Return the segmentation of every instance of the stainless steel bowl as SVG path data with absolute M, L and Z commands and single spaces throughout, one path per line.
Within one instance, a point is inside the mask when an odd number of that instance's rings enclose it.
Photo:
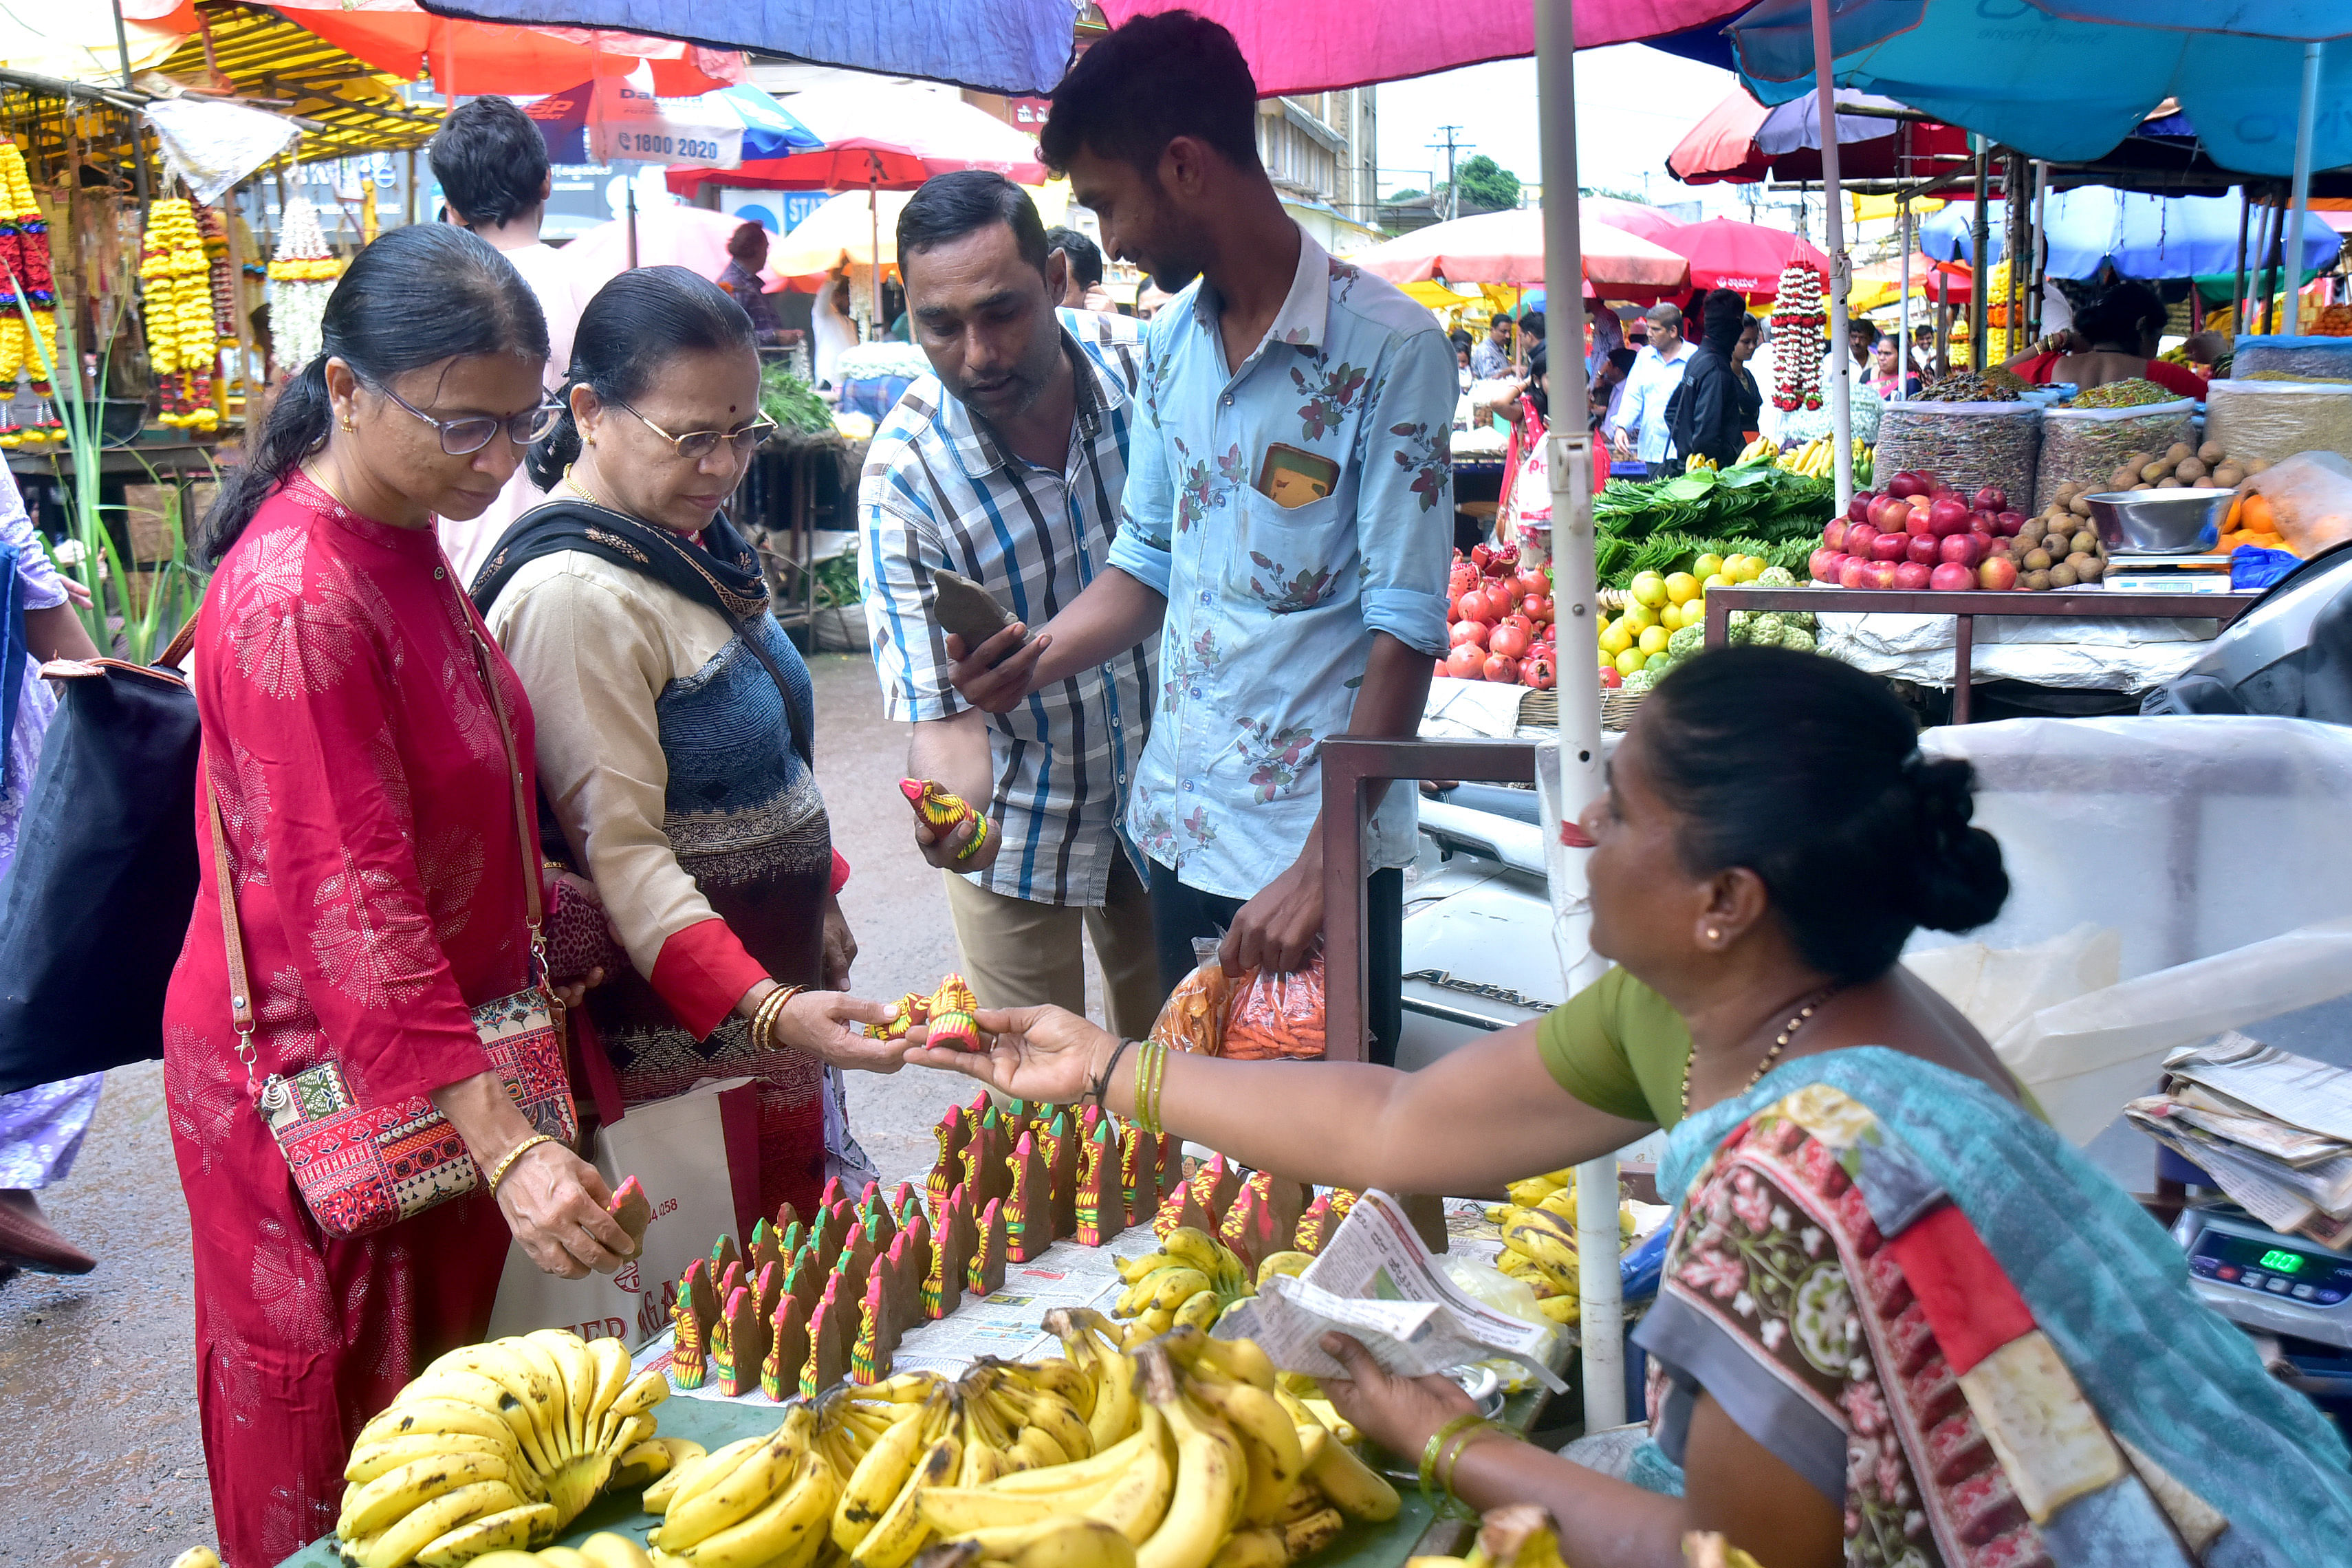
M 2095 494 L 2086 497 L 2097 534 L 2111 554 L 2182 554 L 2210 550 L 2217 542 L 2219 525 L 2232 492 L 2224 489 L 2126 491 Z

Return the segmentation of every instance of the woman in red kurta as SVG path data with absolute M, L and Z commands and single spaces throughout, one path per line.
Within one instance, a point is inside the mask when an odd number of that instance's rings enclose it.
M 166 1070 L 173 1137 L 191 1213 L 201 1415 L 219 1540 L 231 1568 L 265 1568 L 334 1527 L 350 1440 L 416 1371 L 445 1350 L 482 1338 L 511 1233 L 552 1273 L 614 1268 L 630 1248 L 593 1169 L 555 1142 L 530 1148 L 499 1184 L 361 1238 L 327 1239 L 305 1206 L 254 1100 L 258 1082 L 332 1058 L 363 1104 L 430 1095 L 488 1172 L 532 1135 L 480 1047 L 469 1008 L 530 984 L 522 866 L 502 740 L 474 648 L 480 624 L 436 542 L 433 514 L 474 515 L 499 490 L 537 426 L 546 330 L 530 289 L 491 248 L 459 229 L 421 225 L 392 232 L 353 260 L 325 314 L 324 352 L 279 398 L 256 454 L 205 521 L 198 549 L 219 563 L 202 609 L 194 667 L 205 775 L 219 801 L 257 1022 L 250 1067 L 239 1060 L 216 884 L 206 875 L 165 1007 Z M 530 797 L 531 721 L 520 681 L 492 650 Z M 210 834 L 200 800 L 196 832 L 210 864 Z

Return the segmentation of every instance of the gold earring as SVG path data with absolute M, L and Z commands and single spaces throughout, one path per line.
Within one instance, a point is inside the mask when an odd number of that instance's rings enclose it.
M 346 414 L 341 418 L 341 428 L 346 432 L 352 432 L 355 427 L 352 417 Z
M 1719 928 L 1710 928 L 1706 930 L 1706 936 L 1710 942 L 1720 941 L 1722 934 Z

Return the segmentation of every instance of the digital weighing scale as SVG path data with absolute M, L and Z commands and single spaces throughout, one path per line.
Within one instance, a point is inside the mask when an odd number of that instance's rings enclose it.
M 2233 1208 L 2189 1208 L 2182 1210 L 2172 1231 L 2189 1258 L 2193 1290 L 2200 1300 L 2239 1325 L 2352 1349 L 2352 1255 L 2326 1248 L 2307 1239 L 2279 1235 Z

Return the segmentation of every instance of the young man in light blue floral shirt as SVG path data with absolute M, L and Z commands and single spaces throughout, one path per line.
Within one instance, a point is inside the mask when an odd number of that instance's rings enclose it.
M 1152 911 L 1164 982 L 1192 968 L 1193 939 L 1217 937 L 1227 971 L 1297 972 L 1318 952 L 1323 923 L 1319 746 L 1333 735 L 1408 738 L 1417 731 L 1434 658 L 1446 649 L 1445 588 L 1454 525 L 1447 432 L 1457 395 L 1454 352 L 1435 318 L 1385 281 L 1330 258 L 1286 213 L 1256 155 L 1256 87 L 1229 32 L 1188 12 L 1136 17 L 1092 47 L 1055 90 L 1041 147 L 1099 221 L 1107 249 L 1142 267 L 1173 299 L 1151 323 L 1119 532 L 1106 573 L 1016 652 L 1011 632 L 958 661 L 954 679 L 969 701 L 996 712 L 1157 631 L 1162 649 L 1152 729 L 1129 798 L 1128 830 L 1151 862 Z M 1373 1055 L 1389 1060 L 1396 1039 L 1402 868 L 1412 858 L 1416 820 L 1411 790 L 1385 794 L 1368 829 Z

